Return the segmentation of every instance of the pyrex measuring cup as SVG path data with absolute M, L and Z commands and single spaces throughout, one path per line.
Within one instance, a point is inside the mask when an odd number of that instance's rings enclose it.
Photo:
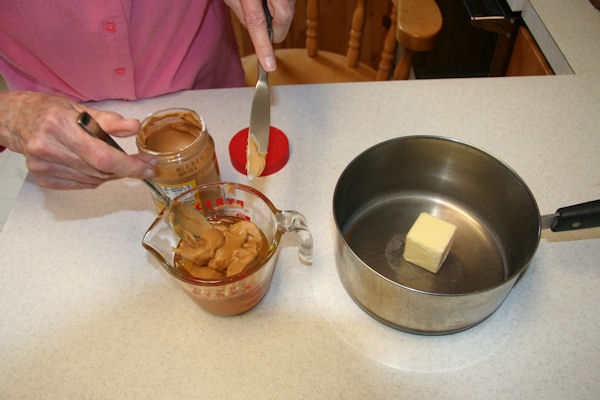
M 214 314 L 231 315 L 245 312 L 259 303 L 267 292 L 274 270 L 278 253 L 278 247 L 282 235 L 288 232 L 296 232 L 299 239 L 299 257 L 303 263 L 312 263 L 313 242 L 311 234 L 307 227 L 305 217 L 298 212 L 289 210 L 283 211 L 276 208 L 263 194 L 249 186 L 235 183 L 216 182 L 199 186 L 180 194 L 175 200 L 192 204 L 209 219 L 221 216 L 230 216 L 242 218 L 255 223 L 266 237 L 269 247 L 263 259 L 247 270 L 239 274 L 217 280 L 205 280 L 192 277 L 174 266 L 174 253 L 172 249 L 178 245 L 180 239 L 172 230 L 164 210 L 160 213 L 143 238 L 143 246 L 158 259 L 164 269 L 178 281 L 188 295 L 202 308 Z

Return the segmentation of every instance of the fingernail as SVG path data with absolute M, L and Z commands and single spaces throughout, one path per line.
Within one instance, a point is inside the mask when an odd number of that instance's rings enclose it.
M 146 179 L 154 177 L 155 174 L 153 169 L 147 169 L 143 172 L 142 176 L 145 180 Z
M 267 72 L 271 72 L 275 71 L 276 67 L 276 61 L 274 57 L 270 57 L 270 56 L 265 58 L 265 66 L 264 64 L 265 69 Z

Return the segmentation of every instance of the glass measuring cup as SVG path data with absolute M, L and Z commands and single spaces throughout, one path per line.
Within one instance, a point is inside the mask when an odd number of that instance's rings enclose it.
M 142 244 L 150 253 L 156 257 L 166 271 L 177 280 L 187 294 L 202 308 L 214 314 L 231 315 L 242 313 L 250 309 L 260 302 L 268 290 L 275 266 L 281 237 L 287 232 L 296 232 L 299 239 L 298 250 L 301 261 L 308 264 L 312 262 L 313 245 L 312 236 L 307 227 L 305 216 L 295 211 L 277 209 L 266 196 L 251 187 L 235 183 L 218 182 L 198 186 L 177 196 L 175 200 L 192 204 L 205 215 L 208 220 L 223 216 L 237 217 L 254 222 L 265 235 L 269 247 L 262 259 L 247 270 L 239 274 L 217 280 L 208 280 L 194 278 L 174 266 L 174 252 L 172 248 L 177 247 L 180 239 L 172 230 L 164 209 L 146 232 Z

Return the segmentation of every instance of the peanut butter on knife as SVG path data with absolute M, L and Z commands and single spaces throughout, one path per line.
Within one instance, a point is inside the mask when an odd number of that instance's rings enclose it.
M 247 161 L 246 165 L 247 175 L 250 179 L 261 175 L 265 168 L 266 164 L 266 159 L 267 153 L 260 153 L 258 150 L 258 145 L 254 136 L 255 135 L 249 135 L 247 153 Z

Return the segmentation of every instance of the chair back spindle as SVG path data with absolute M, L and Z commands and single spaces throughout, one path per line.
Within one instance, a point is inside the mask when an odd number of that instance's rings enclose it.
M 347 66 L 350 68 L 355 68 L 358 64 L 360 53 L 361 40 L 363 35 L 363 31 L 365 22 L 365 0 L 357 0 L 356 6 L 353 13 L 349 43 L 348 41 L 347 60 Z
M 306 32 L 306 48 L 308 57 L 313 57 L 317 55 L 318 51 L 318 13 L 319 9 L 318 0 L 308 0 L 307 7 Z

